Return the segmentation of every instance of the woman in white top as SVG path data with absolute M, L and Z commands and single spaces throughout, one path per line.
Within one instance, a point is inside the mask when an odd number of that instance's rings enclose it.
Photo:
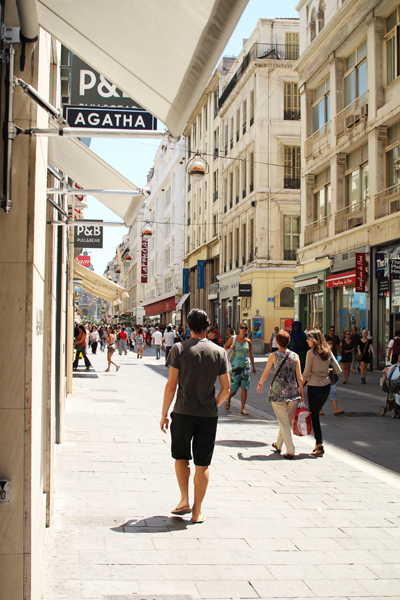
M 97 346 L 100 338 L 96 327 L 94 325 L 90 334 L 90 342 L 93 354 L 96 354 L 97 350 Z
M 307 387 L 309 409 L 312 414 L 312 423 L 316 444 L 312 455 L 318 457 L 322 457 L 324 453 L 322 434 L 319 417 L 320 412 L 330 394 L 330 379 L 329 375 L 330 363 L 337 374 L 341 373 L 341 369 L 330 349 L 328 346 L 324 336 L 318 329 L 314 329 L 307 332 L 307 341 L 310 348 L 310 352 L 307 352 L 305 369 L 303 373 L 303 380 L 308 382 Z
M 270 350 L 271 352 L 275 352 L 278 350 L 278 346 L 277 342 L 276 337 L 279 332 L 279 327 L 275 326 L 277 327 L 274 327 L 274 331 L 271 335 L 270 342 Z
M 115 351 L 116 347 L 116 336 L 115 331 L 113 327 L 110 327 L 107 338 L 106 337 L 107 351 L 108 369 L 107 367 L 106 372 L 110 371 L 111 364 L 112 364 L 116 367 L 116 371 L 117 371 L 121 368 L 117 364 L 112 361 L 112 357 Z

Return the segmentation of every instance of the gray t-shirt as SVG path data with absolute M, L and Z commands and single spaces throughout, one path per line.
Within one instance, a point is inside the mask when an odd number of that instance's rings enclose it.
M 206 338 L 202 339 L 191 338 L 185 341 L 177 343 L 172 347 L 167 359 L 167 365 L 179 369 L 179 382 L 176 400 L 173 412 L 180 414 L 203 417 L 214 417 L 218 415 L 218 409 L 215 396 L 215 384 L 217 377 L 230 371 L 230 363 L 226 351 Z

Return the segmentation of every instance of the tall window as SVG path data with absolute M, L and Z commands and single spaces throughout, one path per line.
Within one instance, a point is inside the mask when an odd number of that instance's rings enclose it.
M 285 307 L 290 308 L 294 307 L 294 292 L 293 288 L 287 287 L 286 287 L 281 290 L 280 295 L 280 306 L 281 308 Z
M 187 144 L 188 160 L 191 156 L 191 135 L 189 135 L 187 139 Z
M 190 225 L 191 215 L 191 203 L 189 199 L 187 207 L 187 215 L 188 217 L 187 224 Z
M 228 153 L 228 145 L 229 135 L 228 128 L 228 124 L 227 122 L 224 128 L 225 135 L 224 146 L 224 153 L 226 157 Z
M 387 180 L 387 187 L 391 187 L 400 184 L 400 121 L 387 129 L 387 146 L 386 153 L 387 175 L 386 182 Z
M 213 185 L 214 189 L 213 196 L 213 202 L 215 202 L 218 198 L 218 170 L 216 170 L 213 175 Z
M 400 47 L 399 41 L 400 35 L 400 31 L 399 22 L 400 24 L 399 13 L 400 7 L 395 7 L 397 8 L 387 16 L 385 20 L 385 25 L 386 33 L 385 37 L 386 49 L 386 83 L 389 84 L 400 75 L 399 55 Z
M 316 175 L 315 180 L 315 186 L 313 194 L 313 221 L 322 221 L 331 214 L 331 193 L 330 172 L 330 168 L 328 168 Z
M 296 260 L 296 251 L 300 246 L 300 218 L 298 217 L 284 216 L 284 260 Z
M 219 92 L 218 87 L 214 92 L 214 119 L 215 119 L 218 113 L 219 108 L 218 105 Z
M 330 76 L 323 80 L 319 86 L 315 89 L 314 93 L 313 116 L 313 132 L 318 131 L 322 126 L 330 121 Z
M 251 218 L 249 226 L 250 240 L 249 239 L 250 245 L 250 249 L 249 247 L 250 255 L 250 261 L 253 261 L 254 259 L 255 246 L 254 245 L 254 220 L 252 219 Z
M 197 128 L 196 123 L 194 123 L 192 129 L 192 136 L 193 146 L 196 151 L 197 145 Z
M 284 120 L 296 120 L 300 119 L 300 98 L 298 84 L 297 82 L 284 82 Z
M 284 146 L 284 187 L 290 189 L 300 189 L 300 178 L 301 158 L 300 147 L 290 147 Z
M 191 239 L 189 235 L 187 238 L 187 253 L 190 253 L 191 251 Z
M 345 59 L 345 68 L 346 70 L 344 78 L 344 106 L 346 107 L 364 93 L 367 89 L 367 41 L 366 39 Z
M 213 215 L 213 236 L 216 236 L 218 232 L 218 214 L 216 213 L 214 214 Z
M 217 128 L 214 132 L 214 159 L 218 157 L 219 149 L 219 129 L 217 126 Z
M 242 124 L 243 130 L 243 136 L 246 132 L 247 124 L 247 101 L 245 100 L 244 99 L 242 108 L 243 112 L 243 117 L 242 121 L 243 125 Z
M 230 122 L 230 143 L 229 145 L 231 150 L 233 148 L 234 142 L 234 134 L 235 136 L 234 127 L 234 119 L 235 118 L 231 117 Z
M 285 58 L 288 60 L 297 60 L 299 57 L 299 32 L 285 32 L 285 51 L 286 49 Z
M 246 227 L 246 223 L 243 223 L 242 226 L 242 264 L 245 264 L 247 255 L 246 247 L 247 243 L 246 235 L 247 237 Z
M 239 266 L 239 230 L 238 226 L 235 230 L 235 250 L 234 248 L 235 256 L 235 265 L 237 269 Z
M 240 202 L 239 201 L 240 187 L 240 172 L 239 167 L 238 165 L 235 169 L 235 182 L 236 190 L 235 188 L 236 196 L 236 203 Z
M 199 140 L 203 139 L 202 138 L 202 114 L 200 113 L 198 117 L 198 122 Z
M 250 193 L 254 191 L 254 153 L 250 153 L 250 170 L 249 174 L 250 180 Z
M 225 214 L 227 211 L 228 185 L 228 180 L 225 178 L 223 181 L 223 208 Z
M 245 198 L 247 194 L 247 160 L 243 160 L 242 165 L 242 198 Z
M 230 232 L 229 235 L 229 270 L 233 269 L 232 268 L 233 256 L 233 232 Z
M 207 131 L 208 127 L 208 103 L 206 103 L 204 107 L 204 130 Z
M 250 119 L 249 124 L 250 128 L 252 126 L 254 122 L 255 106 L 255 98 L 254 91 L 253 89 L 250 93 L 250 100 L 249 115 Z
M 223 245 L 224 251 L 224 269 L 226 272 L 226 268 L 228 263 L 228 250 L 227 241 L 227 237 L 225 234 L 224 239 L 224 247 Z
M 238 142 L 240 138 L 240 106 L 237 110 L 236 115 L 236 142 Z
M 229 207 L 232 208 L 233 204 L 233 172 L 230 172 L 229 177 L 229 184 L 230 188 L 229 193 Z
M 365 200 L 369 195 L 369 179 L 368 156 L 368 144 L 366 144 L 347 155 L 346 160 L 346 206 L 354 206 L 359 202 L 365 201 Z

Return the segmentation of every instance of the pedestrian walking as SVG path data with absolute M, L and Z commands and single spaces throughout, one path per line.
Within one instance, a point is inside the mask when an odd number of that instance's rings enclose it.
M 351 365 L 353 357 L 353 353 L 355 348 L 354 343 L 351 338 L 351 331 L 347 330 L 343 339 L 340 344 L 339 350 L 342 358 L 343 376 L 343 384 L 347 384 L 349 379 Z
M 293 442 L 291 424 L 298 400 L 304 402 L 303 379 L 301 374 L 300 357 L 294 352 L 289 350 L 290 336 L 287 332 L 278 330 L 276 337 L 277 350 L 269 355 L 267 364 L 261 377 L 256 390 L 261 393 L 265 382 L 272 368 L 274 368 L 274 376 L 271 385 L 267 401 L 272 403 L 272 407 L 279 423 L 279 431 L 276 443 L 271 444 L 275 451 L 281 454 L 283 443 L 286 447 L 286 453 L 281 456 L 286 459 L 293 459 L 295 454 L 295 448 Z
M 272 352 L 276 352 L 278 349 L 278 345 L 276 339 L 276 337 L 279 332 L 279 327 L 275 326 L 277 327 L 274 327 L 274 331 L 271 335 L 270 340 L 270 351 Z
M 192 514 L 192 523 L 204 523 L 205 517 L 201 510 L 209 480 L 209 469 L 214 449 L 218 417 L 218 407 L 222 405 L 229 393 L 229 361 L 225 350 L 206 339 L 206 331 L 209 324 L 207 313 L 196 308 L 191 310 L 188 316 L 188 322 L 191 338 L 174 345 L 168 355 L 169 376 L 165 389 L 160 425 L 162 432 L 167 433 L 169 423 L 168 412 L 174 398 L 177 386 L 178 390 L 175 404 L 171 413 L 171 452 L 175 462 L 175 469 L 181 497 L 175 509 L 170 512 L 175 515 Z M 189 493 L 190 461 L 193 457 L 195 467 L 194 486 L 194 504 L 190 506 Z M 218 376 L 221 390 L 215 396 L 215 383 Z
M 292 329 L 290 335 L 290 340 L 289 349 L 299 355 L 300 359 L 301 369 L 304 370 L 306 358 L 307 353 L 309 349 L 307 343 L 307 336 L 304 332 L 302 328 L 302 323 L 299 321 L 294 321 L 292 324 Z
M 337 383 L 332 384 L 331 381 L 330 390 L 330 397 L 334 413 L 334 416 L 338 416 L 346 412 L 338 409 L 337 400 Z M 337 358 L 337 354 L 334 353 L 333 348 L 333 343 L 330 338 L 328 342 L 328 336 L 324 336 L 328 346 L 337 360 L 341 360 L 341 357 Z M 321 409 L 319 414 L 322 416 L 326 413 Z M 340 344 L 339 338 L 337 338 L 339 341 Z
M 152 339 L 151 344 L 155 346 L 156 354 L 156 360 L 159 360 L 161 356 L 162 336 L 162 335 L 157 326 L 154 331 L 152 335 Z
M 104 351 L 105 347 L 105 341 L 107 337 L 107 327 L 103 326 L 102 325 L 99 336 L 100 334 L 101 351 Z
M 112 364 L 116 367 L 116 371 L 118 372 L 120 368 L 116 363 L 111 360 L 116 349 L 116 342 L 117 340 L 116 333 L 113 327 L 110 327 L 106 340 L 107 350 L 107 356 L 108 366 L 105 372 L 109 372 Z
M 119 354 L 122 355 L 122 352 L 124 352 L 126 356 L 128 352 L 127 343 L 128 345 L 128 335 L 126 330 L 125 327 L 122 327 L 120 332 L 119 345 L 118 343 L 119 350 Z
M 73 370 L 76 371 L 79 363 L 79 359 L 81 352 L 85 363 L 86 370 L 89 370 L 92 366 L 86 354 L 86 341 L 87 333 L 86 329 L 83 325 L 79 325 L 78 330 L 79 331 L 77 339 L 74 343 L 75 351 L 76 351 L 75 355 L 75 359 L 73 362 Z
M 329 369 L 331 364 L 336 374 L 341 373 L 341 369 L 333 354 L 328 346 L 322 333 L 318 329 L 313 329 L 308 332 L 307 339 L 310 349 L 306 358 L 306 365 L 303 374 L 303 379 L 307 384 L 308 405 L 312 418 L 312 422 L 315 439 L 315 447 L 311 455 L 317 457 L 322 457 L 324 453 L 322 433 L 320 423 L 319 414 L 329 396 L 330 390 L 330 384 Z
M 357 349 L 359 345 L 361 337 L 358 332 L 358 327 L 354 326 L 355 327 L 352 327 L 351 339 L 354 345 L 354 351 L 353 349 L 351 368 L 353 373 L 356 373 L 360 368 L 356 360 L 356 357 Z
M 225 344 L 225 349 L 234 348 L 234 356 L 231 361 L 230 382 L 230 393 L 225 405 L 226 410 L 230 409 L 231 398 L 234 396 L 239 388 L 241 389 L 241 414 L 248 415 L 244 408 L 246 403 L 248 390 L 250 386 L 251 369 L 254 375 L 256 372 L 254 361 L 254 356 L 252 350 L 252 341 L 247 337 L 248 327 L 246 323 L 241 323 L 239 329 L 239 334 L 236 336 L 231 336 Z
M 336 335 L 335 330 L 335 326 L 331 325 L 329 328 L 329 332 L 325 335 L 325 339 L 329 346 L 332 352 L 336 359 L 338 356 L 339 349 L 340 343 L 340 338 Z
M 165 363 L 167 366 L 167 361 L 168 355 L 171 349 L 174 344 L 175 338 L 175 334 L 172 330 L 172 329 L 171 325 L 168 325 L 163 337 L 163 350 L 165 350 Z
M 364 329 L 362 333 L 358 347 L 359 354 L 355 357 L 360 361 L 361 369 L 361 384 L 366 384 L 366 378 L 368 367 L 370 363 L 370 350 L 375 359 L 375 354 L 374 349 L 372 345 L 372 338 L 368 338 L 368 332 Z
M 389 343 L 388 358 L 388 362 L 391 362 L 392 365 L 398 363 L 396 362 L 400 362 L 400 329 L 395 330 L 395 336 Z
M 90 334 L 90 343 L 92 350 L 92 354 L 96 354 L 97 352 L 97 348 L 100 337 L 96 327 L 94 325 Z
M 143 330 L 142 328 L 139 328 L 137 333 L 135 337 L 135 340 L 137 348 L 137 358 L 143 358 L 144 341 L 145 341 L 144 337 Z

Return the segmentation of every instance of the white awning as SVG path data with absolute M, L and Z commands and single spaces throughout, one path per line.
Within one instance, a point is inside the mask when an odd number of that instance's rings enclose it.
M 79 286 L 92 294 L 115 304 L 119 304 L 122 299 L 130 297 L 129 296 L 128 292 L 122 287 L 95 273 L 89 269 L 77 263 L 74 263 L 74 276 L 80 280 Z
M 84 189 L 107 190 L 138 190 L 136 186 L 103 160 L 78 139 L 72 138 L 49 137 L 49 164 L 53 167 L 57 167 L 65 174 Z M 113 194 L 93 194 L 98 200 L 123 219 L 128 227 L 133 224 L 144 202 L 143 195 L 136 196 Z
M 314 278 L 304 279 L 299 281 L 295 281 L 295 288 L 305 287 L 308 286 L 315 285 L 319 283 L 319 278 L 317 277 L 312 277 Z
M 180 135 L 247 4 L 248 0 L 203 0 L 199 3 L 186 0 L 119 0 L 115 2 L 100 0 L 37 0 L 39 24 L 68 48 L 163 122 L 174 136 Z
M 188 293 L 189 294 L 184 294 L 181 298 L 178 304 L 176 305 L 175 310 L 181 310 L 184 304 L 188 298 L 190 294 Z

